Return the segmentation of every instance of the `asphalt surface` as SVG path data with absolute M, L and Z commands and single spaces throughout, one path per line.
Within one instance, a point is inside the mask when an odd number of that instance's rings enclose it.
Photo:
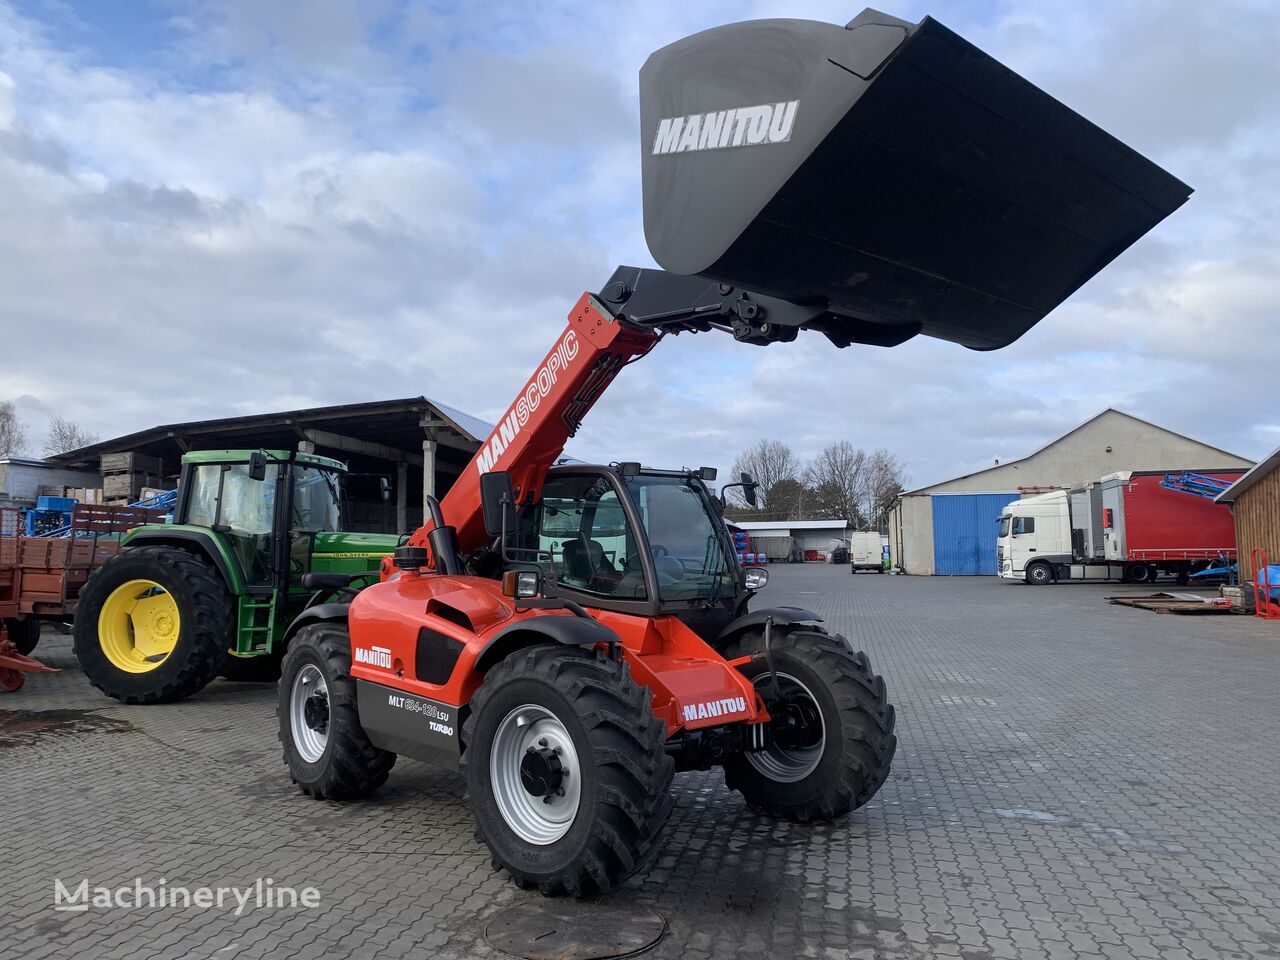
M 843 567 L 776 567 L 762 601 L 810 606 L 869 653 L 897 704 L 899 747 L 890 780 L 870 804 L 838 822 L 813 827 L 777 822 L 751 813 L 717 773 L 677 775 L 675 812 L 654 866 L 599 903 L 567 904 L 515 889 L 476 842 L 460 776 L 402 759 L 373 800 L 344 804 L 312 801 L 289 784 L 277 743 L 274 688 L 217 682 L 180 705 L 129 709 L 101 696 L 78 673 L 67 636 L 45 636 L 38 653 L 64 673 L 33 676 L 21 692 L 0 696 L 0 768 L 7 819 L 0 873 L 0 957 L 127 958 L 501 957 L 483 937 L 487 925 L 518 907 L 554 907 L 583 925 L 612 911 L 663 916 L 668 931 L 649 957 L 1093 958 L 1280 958 L 1280 625 L 1240 616 L 1172 616 L 1105 604 L 1105 595 L 1139 590 L 1113 585 L 1030 587 L 983 578 L 929 579 L 849 574 Z M 248 887 L 268 879 L 276 887 L 315 888 L 319 907 L 268 908 L 257 894 L 237 916 L 232 897 L 221 908 L 92 906 L 81 913 L 55 910 L 55 886 Z

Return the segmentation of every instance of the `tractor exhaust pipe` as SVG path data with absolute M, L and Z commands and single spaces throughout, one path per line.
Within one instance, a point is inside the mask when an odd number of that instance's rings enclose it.
M 1189 187 L 929 17 L 916 24 L 866 9 L 845 27 L 797 19 L 751 21 L 710 29 L 652 53 L 640 73 L 645 238 L 655 259 L 668 272 L 695 276 L 826 310 L 803 324 L 843 346 L 851 342 L 893 343 L 921 333 L 982 350 L 1009 345 L 1190 196 Z

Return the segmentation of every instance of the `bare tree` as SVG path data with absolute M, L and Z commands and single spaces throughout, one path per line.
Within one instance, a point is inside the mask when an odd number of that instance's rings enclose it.
M 59 416 L 54 416 L 50 421 L 47 438 L 43 447 L 43 451 L 46 457 L 88 446 L 99 441 L 99 436 L 87 430 L 76 422 Z
M 845 519 L 859 527 L 864 514 L 865 488 L 869 478 L 868 457 L 864 450 L 854 447 L 848 440 L 841 440 L 827 446 L 812 462 L 805 472 L 805 481 L 813 490 L 821 511 L 834 519 Z
M 9 401 L 0 401 L 0 457 L 21 456 L 26 450 L 26 432 L 17 415 L 16 409 L 13 403 Z
M 734 465 L 734 473 L 747 472 L 757 483 L 761 510 L 769 511 L 774 508 L 770 501 L 772 492 L 782 481 L 797 481 L 800 473 L 800 463 L 790 448 L 784 443 L 775 440 L 761 439 L 758 443 L 738 455 Z M 734 494 L 741 500 L 741 491 L 735 489 Z
M 873 528 L 883 532 L 887 531 L 887 515 L 895 499 L 905 488 L 905 468 L 899 458 L 882 448 L 870 455 L 863 501 L 866 516 Z

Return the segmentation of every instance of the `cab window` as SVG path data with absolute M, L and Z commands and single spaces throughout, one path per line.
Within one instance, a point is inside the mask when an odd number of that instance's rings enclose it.
M 646 599 L 647 593 L 636 540 L 616 491 L 608 479 L 598 475 L 570 475 L 550 478 L 544 486 L 542 500 L 534 509 L 522 511 L 517 531 L 518 555 L 521 559 L 549 564 L 564 587 L 590 594 L 624 599 Z
M 1016 517 L 1013 522 L 1013 534 L 1029 534 L 1035 532 L 1035 517 Z

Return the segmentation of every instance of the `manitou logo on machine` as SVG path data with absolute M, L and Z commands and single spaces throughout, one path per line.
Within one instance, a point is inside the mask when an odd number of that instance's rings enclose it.
M 652 155 L 669 154 L 790 141 L 799 101 L 794 100 L 662 119 L 659 124 L 652 149 Z
M 493 470 L 495 464 L 522 431 L 532 414 L 558 381 L 560 374 L 566 370 L 579 352 L 576 330 L 567 331 L 526 386 L 524 390 L 492 433 L 476 459 L 478 471 L 482 475 Z
M 747 709 L 745 698 L 737 697 L 686 705 L 682 707 L 683 720 L 687 722 L 737 713 L 745 713 Z
M 371 666 L 390 669 L 392 665 L 391 651 L 387 648 L 374 646 L 368 649 L 357 646 L 354 651 L 355 662 Z

